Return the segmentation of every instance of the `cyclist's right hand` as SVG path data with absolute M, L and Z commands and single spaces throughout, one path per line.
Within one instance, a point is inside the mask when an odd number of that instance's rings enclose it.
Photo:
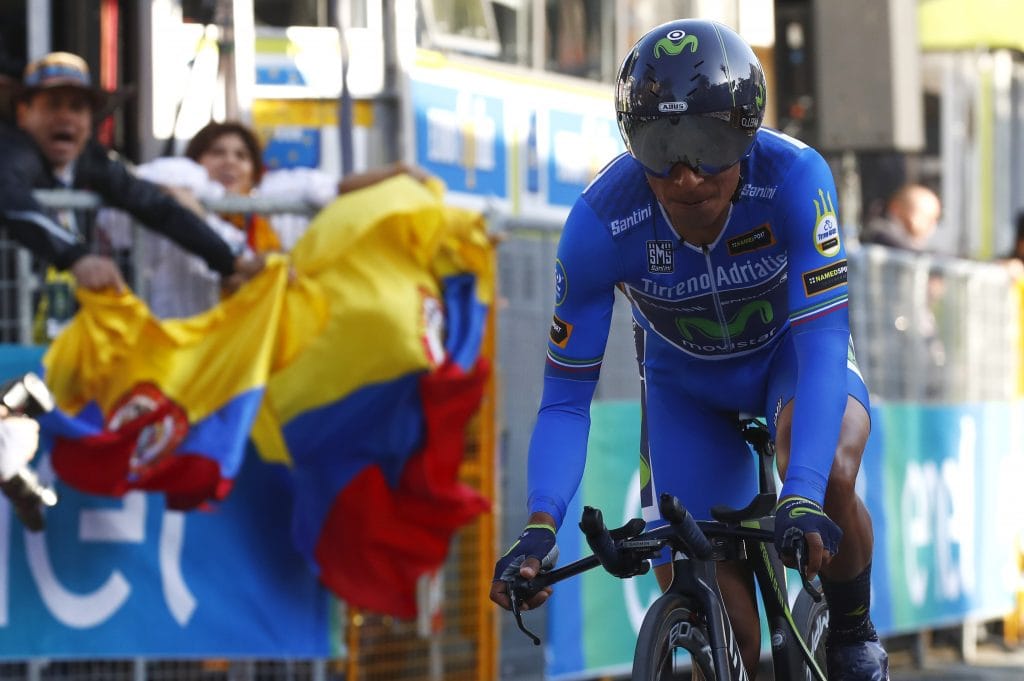
M 519 577 L 527 580 L 532 579 L 542 571 L 551 569 L 557 560 L 558 550 L 555 540 L 554 519 L 544 514 L 543 518 L 531 517 L 530 522 L 521 534 L 496 563 L 490 594 L 490 599 L 505 609 L 511 608 L 508 581 Z M 550 587 L 546 587 L 519 606 L 523 610 L 533 609 L 543 604 L 553 591 Z
M 791 496 L 782 499 L 776 509 L 775 520 L 775 544 L 783 561 L 787 566 L 798 569 L 802 567 L 807 579 L 813 579 L 823 566 L 827 566 L 837 552 L 844 532 L 825 513 L 817 503 L 801 497 Z M 805 551 L 805 566 L 798 566 L 796 562 L 796 554 L 798 550 Z

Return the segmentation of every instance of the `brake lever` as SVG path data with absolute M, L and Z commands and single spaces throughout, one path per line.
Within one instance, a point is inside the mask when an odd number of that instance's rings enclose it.
M 535 646 L 541 645 L 541 640 L 525 626 L 522 616 L 522 612 L 519 607 L 520 603 L 515 588 L 515 580 L 505 580 L 506 588 L 510 601 L 510 608 L 515 619 L 517 626 L 526 636 L 530 638 Z
M 797 572 L 799 573 L 804 589 L 812 598 L 816 603 L 821 602 L 823 597 L 823 591 L 813 584 L 806 576 L 806 561 L 802 549 L 802 543 L 798 541 L 795 551 L 795 555 L 797 567 Z

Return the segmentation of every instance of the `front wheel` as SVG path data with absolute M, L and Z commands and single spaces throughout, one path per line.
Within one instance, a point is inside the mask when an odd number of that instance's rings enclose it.
M 816 602 L 807 592 L 801 591 L 797 598 L 792 610 L 793 620 L 817 668 L 811 665 L 802 656 L 797 677 L 797 681 L 827 681 L 826 670 L 826 650 L 825 645 L 828 633 L 829 617 L 829 612 L 827 604 L 824 599 Z
M 632 681 L 688 681 L 692 678 L 707 681 L 718 681 L 714 669 L 706 628 L 701 617 L 696 613 L 692 600 L 677 594 L 667 593 L 659 597 L 650 607 L 644 618 L 638 636 L 634 655 Z M 696 674 L 691 675 L 691 665 Z

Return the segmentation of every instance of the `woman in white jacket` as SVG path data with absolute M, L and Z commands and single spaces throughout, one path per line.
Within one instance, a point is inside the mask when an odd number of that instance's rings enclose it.
M 252 213 L 222 215 L 208 212 L 203 203 L 230 195 L 299 200 L 318 210 L 342 193 L 353 191 L 400 173 L 408 173 L 423 181 L 429 176 L 420 169 L 400 163 L 346 177 L 339 182 L 336 177 L 313 168 L 292 168 L 265 172 L 262 160 L 262 148 L 254 132 L 244 124 L 229 121 L 209 123 L 191 139 L 182 158 L 163 158 L 138 166 L 139 175 L 166 188 L 183 203 L 205 217 L 210 225 L 239 253 L 248 250 L 258 254 L 290 250 L 309 224 L 309 215 L 283 214 L 263 215 Z M 133 246 L 139 293 L 159 318 L 194 316 L 210 308 L 220 300 L 220 279 L 199 259 L 165 238 L 140 230 L 131 231 L 126 215 L 105 209 L 97 220 L 117 246 Z

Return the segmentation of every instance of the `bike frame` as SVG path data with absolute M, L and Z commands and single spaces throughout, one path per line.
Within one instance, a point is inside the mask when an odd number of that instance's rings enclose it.
M 795 679 L 801 662 L 805 660 L 812 673 L 812 677 L 822 681 L 826 681 L 824 672 L 818 665 L 808 644 L 801 635 L 790 610 L 785 567 L 774 545 L 761 543 L 758 547 L 759 553 L 758 559 L 750 558 L 749 562 L 753 569 L 764 605 L 772 652 L 773 664 L 777 678 L 788 679 Z M 787 645 L 787 635 L 798 645 Z

